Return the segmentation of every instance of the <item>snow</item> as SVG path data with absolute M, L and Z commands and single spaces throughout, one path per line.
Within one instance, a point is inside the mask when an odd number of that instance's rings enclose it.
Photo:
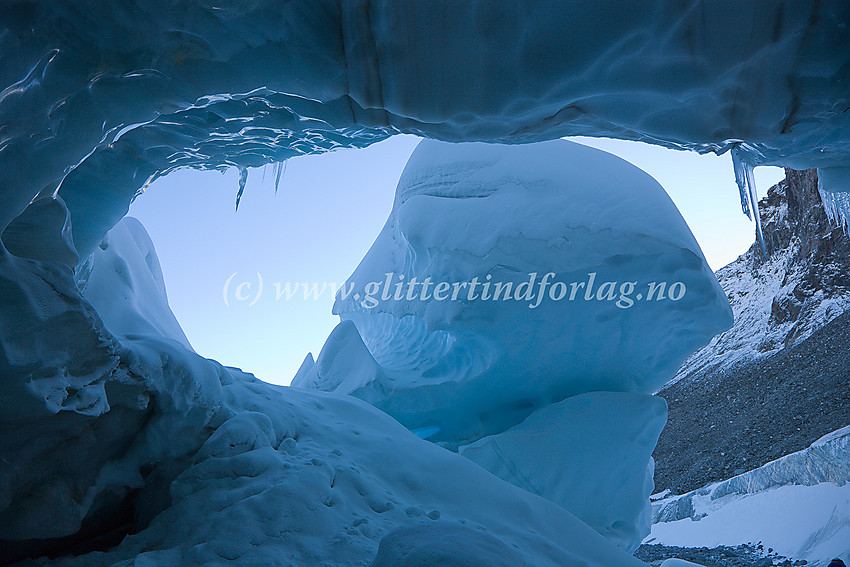
M 516 146 L 478 143 L 456 144 L 425 140 L 414 151 L 399 181 L 393 211 L 375 243 L 344 286 L 352 292 L 338 298 L 333 308 L 343 321 L 325 343 L 313 370 L 292 384 L 353 395 L 374 404 L 414 431 L 435 430 L 428 438 L 453 448 L 514 427 L 536 409 L 587 391 L 653 392 L 671 378 L 683 359 L 732 323 L 727 301 L 683 219 L 662 188 L 647 174 L 611 154 L 563 140 Z M 489 281 L 490 299 L 479 299 L 473 290 L 444 301 L 416 286 L 413 293 L 395 293 L 399 284 L 426 281 L 456 285 Z M 676 300 L 646 300 L 651 282 L 683 286 L 686 292 Z M 511 284 L 511 300 L 492 300 L 497 284 Z M 572 285 L 582 294 L 566 294 Z M 384 288 L 369 293 L 372 283 Z M 524 284 L 530 294 L 517 293 Z
M 681 496 L 668 497 L 653 504 L 653 523 L 651 535 L 645 542 L 692 547 L 735 546 L 743 543 L 762 544 L 766 548 L 772 548 L 780 555 L 797 560 L 805 560 L 814 565 L 825 565 L 834 557 L 850 558 L 850 437 L 850 425 L 825 436 L 806 449 L 771 462 L 754 470 Z
M 109 231 L 98 247 L 76 270 L 77 285 L 81 293 L 97 311 L 108 330 L 119 337 L 152 335 L 171 338 L 191 351 L 191 346 L 168 304 L 164 280 L 154 246 L 140 222 L 133 217 L 125 217 Z

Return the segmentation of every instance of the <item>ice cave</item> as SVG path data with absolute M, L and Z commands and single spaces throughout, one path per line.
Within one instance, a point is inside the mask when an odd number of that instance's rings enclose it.
M 5 0 L 0 7 L 0 433 L 0 565 L 137 566 L 628 567 L 646 565 L 829 565 L 833 558 L 850 564 L 850 444 L 850 368 L 845 350 L 821 348 L 813 358 L 794 355 L 850 312 L 847 229 L 850 216 L 850 4 L 843 0 L 530 1 L 329 2 L 324 0 L 72 1 Z M 348 280 L 357 295 L 338 296 L 333 309 L 341 321 L 285 388 L 196 352 L 170 308 L 154 242 L 127 208 L 153 181 L 180 169 L 240 171 L 235 205 L 250 191 L 249 170 L 274 163 L 276 179 L 288 158 L 372 145 L 397 133 L 423 137 L 402 173 L 384 229 Z M 654 482 L 663 429 L 678 431 L 682 399 L 701 399 L 682 368 L 728 376 L 724 400 L 743 394 L 744 359 L 773 364 L 788 352 L 817 370 L 837 377 L 832 400 L 813 416 L 792 414 L 813 437 L 776 454 L 784 439 L 750 435 L 760 459 L 723 466 L 707 483 L 672 492 Z M 621 158 L 562 138 L 573 136 L 615 138 L 728 157 L 743 211 L 754 221 L 754 245 L 737 263 L 713 273 L 685 220 L 657 180 Z M 711 563 L 674 550 L 729 545 L 744 545 L 753 563 Z M 786 178 L 760 201 L 752 168 L 765 165 L 786 167 Z M 650 560 L 638 548 L 655 543 L 668 555 Z M 821 388 L 812 382 L 786 395 L 791 399 Z M 689 421 L 711 420 L 709 409 Z

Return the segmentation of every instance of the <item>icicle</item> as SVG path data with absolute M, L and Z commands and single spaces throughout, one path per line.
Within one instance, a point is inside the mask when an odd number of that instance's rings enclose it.
M 237 212 L 246 185 L 248 172 L 246 167 L 240 167 L 239 170 L 240 174 L 239 181 L 239 187 L 238 192 L 236 198 L 236 210 Z
M 749 204 L 749 193 L 746 186 L 747 183 L 745 169 L 746 171 L 746 166 L 738 153 L 737 148 L 732 148 L 731 153 L 735 178 L 736 183 L 739 189 L 739 194 L 743 213 L 751 219 L 753 218 Z
M 831 168 L 818 168 L 818 189 L 825 210 L 831 223 L 841 227 L 845 234 L 850 233 L 850 193 L 846 192 L 850 190 L 850 167 L 835 167 Z
M 275 166 L 275 194 L 277 194 L 282 173 L 285 173 L 286 165 L 286 161 L 281 162 L 277 162 Z
M 832 223 L 841 227 L 845 234 L 850 234 L 850 193 L 842 192 L 829 192 L 819 187 L 819 192 L 827 215 Z
M 761 223 L 760 215 L 758 209 L 758 198 L 754 176 L 753 167 L 740 153 L 737 146 L 731 150 L 735 179 L 739 189 L 739 193 L 744 214 L 749 218 L 755 222 L 757 239 L 759 243 L 764 257 L 767 258 L 767 253 Z

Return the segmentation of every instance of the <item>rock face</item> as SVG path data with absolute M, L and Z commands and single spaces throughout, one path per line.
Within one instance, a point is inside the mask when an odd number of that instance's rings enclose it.
M 784 180 L 770 189 L 760 208 L 769 258 L 764 258 L 756 245 L 717 274 L 735 314 L 735 324 L 686 361 L 674 380 L 658 393 L 668 401 L 670 419 L 655 451 L 657 488 L 681 493 L 733 476 L 805 447 L 824 434 L 850 423 L 850 371 L 845 358 L 850 345 L 846 328 L 850 320 L 850 240 L 841 228 L 829 222 L 819 195 L 817 172 L 788 170 Z
M 717 277 L 728 297 L 735 317 L 733 328 L 716 336 L 711 342 L 688 359 L 677 373 L 674 382 L 702 371 L 721 369 L 769 356 L 784 348 L 797 344 L 850 307 L 850 241 L 844 231 L 829 220 L 818 192 L 818 178 L 815 170 L 797 171 L 786 169 L 786 179 L 769 189 L 767 197 L 761 200 L 759 206 L 768 257 L 764 257 L 756 243 L 734 262 L 718 270 Z

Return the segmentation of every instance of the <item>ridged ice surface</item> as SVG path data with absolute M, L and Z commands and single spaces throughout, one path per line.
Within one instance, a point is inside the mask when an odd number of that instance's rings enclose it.
M 804 449 L 727 480 L 712 484 L 684 495 L 667 498 L 653 504 L 653 526 L 650 541 L 670 545 L 697 547 L 761 542 L 765 548 L 773 548 L 776 552 L 793 560 L 804 560 L 813 565 L 826 565 L 834 556 L 850 561 L 850 518 L 850 427 L 844 427 L 825 436 Z

